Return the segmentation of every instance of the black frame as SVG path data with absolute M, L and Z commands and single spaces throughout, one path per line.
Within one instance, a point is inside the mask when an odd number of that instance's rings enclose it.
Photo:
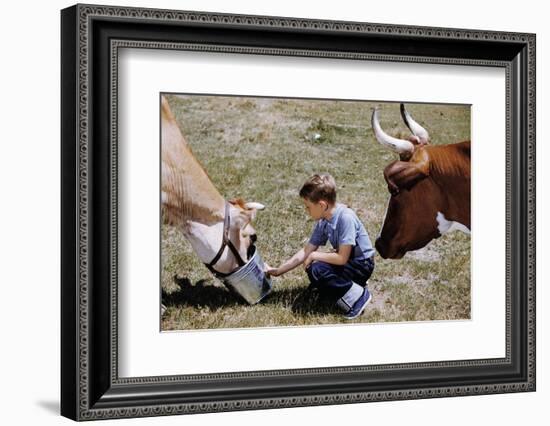
M 314 405 L 527 391 L 535 391 L 535 34 L 526 34 L 253 16 L 82 5 L 76 5 L 61 12 L 62 81 L 61 152 L 62 229 L 61 330 L 61 414 L 75 420 L 83 420 Z M 313 369 L 120 379 L 117 372 L 117 238 L 116 205 L 117 197 L 116 137 L 117 49 L 124 46 L 166 49 L 186 49 L 350 59 L 494 66 L 506 68 L 507 114 L 507 253 L 506 257 L 507 303 L 507 349 L 505 358 L 461 361 Z

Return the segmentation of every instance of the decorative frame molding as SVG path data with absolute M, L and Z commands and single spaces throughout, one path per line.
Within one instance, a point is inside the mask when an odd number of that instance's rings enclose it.
M 301 19 L 83 5 L 77 5 L 62 11 L 62 377 L 61 413 L 75 420 L 84 420 L 240 410 L 529 391 L 535 391 L 535 37 L 531 34 Z M 501 67 L 506 70 L 506 234 L 506 358 L 443 362 L 231 373 L 118 379 L 117 276 L 117 121 L 118 49 L 122 47 L 188 50 L 281 56 L 307 56 L 327 58 Z M 236 392 L 224 391 L 224 386 L 237 379 L 244 385 Z M 212 27 L 231 37 L 223 40 L 207 33 Z M 308 33 L 323 38 L 323 46 L 305 38 Z M 421 374 L 427 384 L 420 386 L 411 379 Z M 417 54 L 405 54 L 403 47 L 413 45 Z M 268 393 L 268 397 L 257 397 L 258 388 Z M 255 45 L 250 34 L 264 39 Z M 337 377 L 340 387 L 333 385 Z

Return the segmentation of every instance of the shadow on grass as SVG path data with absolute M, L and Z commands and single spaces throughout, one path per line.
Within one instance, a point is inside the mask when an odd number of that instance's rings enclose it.
M 295 315 L 316 315 L 335 314 L 335 309 L 334 302 L 329 298 L 320 295 L 318 291 L 309 287 L 305 289 L 299 288 L 276 289 L 264 299 L 261 303 L 267 305 L 277 305 L 283 307 L 289 307 Z
M 180 277 L 174 276 L 173 280 L 180 290 L 170 293 L 162 292 L 162 303 L 167 307 L 174 307 L 189 306 L 198 308 L 207 307 L 213 310 L 228 307 L 233 307 L 247 304 L 242 298 L 223 287 L 208 285 L 208 280 L 199 280 L 194 284 L 186 277 Z M 295 315 L 319 315 L 332 314 L 336 312 L 334 302 L 320 294 L 316 289 L 304 288 L 296 288 L 275 289 L 259 303 L 263 305 L 283 308 L 288 306 Z
M 224 288 L 211 285 L 207 285 L 208 280 L 199 280 L 194 284 L 187 278 L 174 276 L 173 280 L 180 290 L 170 293 L 162 292 L 162 303 L 168 307 L 172 306 L 177 307 L 182 306 L 203 307 L 207 307 L 211 309 L 219 309 L 219 308 L 239 305 L 244 303 L 235 295 L 228 290 Z

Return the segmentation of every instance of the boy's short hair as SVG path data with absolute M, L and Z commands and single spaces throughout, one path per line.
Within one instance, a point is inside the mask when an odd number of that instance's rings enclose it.
M 334 179 L 329 173 L 323 173 L 321 174 L 315 174 L 306 180 L 299 192 L 300 197 L 308 200 L 312 202 L 317 203 L 322 200 L 327 202 L 332 205 L 336 203 L 336 184 Z

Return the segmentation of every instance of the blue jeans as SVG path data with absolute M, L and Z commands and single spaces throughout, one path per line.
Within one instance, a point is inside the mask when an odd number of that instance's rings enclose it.
M 368 259 L 351 259 L 344 265 L 335 265 L 320 261 L 313 262 L 306 270 L 312 287 L 318 288 L 320 293 L 324 294 L 332 298 L 339 299 L 345 295 L 352 286 L 352 281 L 363 287 L 365 286 L 374 269 L 374 261 L 372 257 Z

